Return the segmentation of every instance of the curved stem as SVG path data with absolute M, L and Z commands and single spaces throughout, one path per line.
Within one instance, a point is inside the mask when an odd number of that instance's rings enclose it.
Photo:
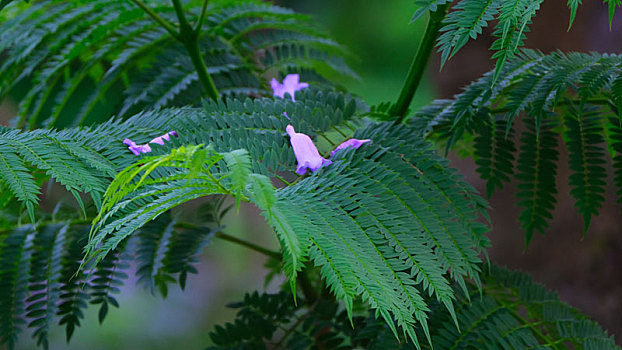
M 391 110 L 391 114 L 397 116 L 396 124 L 402 123 L 405 118 L 406 114 L 422 78 L 443 21 L 449 9 L 449 3 L 437 7 L 436 12 L 430 12 L 430 18 L 423 38 L 418 49 L 417 53 L 412 62 L 405 82 L 397 101 Z
M 194 30 L 196 34 L 200 33 L 201 28 L 206 14 L 207 4 L 208 4 L 208 0 L 204 0 L 199 18 L 196 24 Z
M 179 39 L 183 44 L 187 51 L 197 72 L 198 77 L 208 96 L 213 100 L 218 100 L 220 97 L 219 93 L 211 77 L 208 72 L 207 68 L 200 51 L 198 39 L 199 39 L 200 27 L 197 27 L 196 32 L 190 25 L 186 17 L 180 0 L 172 0 L 180 25 L 180 32 Z M 206 0 L 203 5 L 206 6 L 207 2 Z
M 171 34 L 175 38 L 180 41 L 180 34 L 173 25 L 161 17 L 155 12 L 140 0 L 129 0 L 142 9 L 146 13 Z
M 263 254 L 270 257 L 280 260 L 282 259 L 282 255 L 278 252 L 268 249 L 247 241 L 238 238 L 227 234 L 223 232 L 217 232 L 214 237 L 223 240 L 238 244 L 245 247 Z

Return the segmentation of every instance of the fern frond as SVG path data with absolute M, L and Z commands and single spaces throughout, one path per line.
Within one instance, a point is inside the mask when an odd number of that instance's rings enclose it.
M 584 234 L 588 229 L 592 216 L 597 214 L 604 201 L 606 170 L 604 166 L 605 162 L 605 152 L 599 145 L 605 141 L 603 137 L 604 131 L 601 118 L 597 110 L 592 110 L 582 109 L 572 111 L 564 116 L 564 122 L 566 129 L 565 138 L 569 153 L 569 167 L 574 173 L 570 175 L 571 194 L 576 200 L 575 205 L 583 216 L 584 226 Z
M 32 226 L 28 225 L 14 231 L 4 237 L 0 245 L 0 295 L 2 295 L 2 302 L 0 305 L 0 344 L 6 344 L 9 348 L 13 348 L 16 342 L 21 329 L 25 322 L 23 316 L 26 312 L 26 304 L 25 300 L 28 293 L 28 284 L 30 277 L 30 271 L 29 266 L 32 254 L 33 237 L 34 231 Z
M 0 180 L 10 191 L 27 209 L 32 221 L 34 222 L 34 206 L 38 201 L 40 182 L 36 181 L 29 169 L 34 168 L 36 173 L 42 173 L 57 181 L 73 194 L 77 202 L 84 208 L 79 193 L 89 193 L 98 207 L 103 194 L 108 184 L 106 177 L 116 173 L 116 161 L 124 156 L 109 158 L 101 154 L 104 149 L 101 144 L 93 148 L 88 145 L 77 142 L 77 139 L 67 138 L 62 134 L 52 131 L 21 132 L 17 130 L 8 128 L 0 132 L 0 176 Z M 87 137 L 89 132 L 77 131 L 76 135 Z
M 492 57 L 497 59 L 492 82 L 496 82 L 507 60 L 513 57 L 518 50 L 519 46 L 522 46 L 525 35 L 529 28 L 526 26 L 531 24 L 531 20 L 535 15 L 543 0 L 514 0 L 510 1 L 503 1 L 499 11 L 498 22 L 494 35 L 499 38 L 492 44 L 491 49 L 496 51 Z
M 487 26 L 488 22 L 494 19 L 497 15 L 502 4 L 501 0 L 488 0 L 484 1 L 472 0 L 462 0 L 457 3 L 443 22 L 445 26 L 439 30 L 443 33 L 439 36 L 437 45 L 441 54 L 441 66 L 443 66 L 448 59 L 452 57 L 468 42 L 469 38 L 475 39 L 478 35 L 482 33 L 482 29 Z
M 473 222 L 481 215 L 482 206 L 475 193 L 411 128 L 392 128 L 390 124 L 371 124 L 354 137 L 372 139 L 373 144 L 354 151 L 338 152 L 331 167 L 277 191 L 265 175 L 276 176 L 276 171 L 292 171 L 295 167 L 293 156 L 283 132 L 287 123 L 312 136 L 324 132 L 332 126 L 345 121 L 353 112 L 353 105 L 342 95 L 307 89 L 295 104 L 287 100 L 230 100 L 225 103 L 207 102 L 204 111 L 187 109 L 186 117 L 172 118 L 166 113 L 150 113 L 150 118 L 131 118 L 126 124 L 148 126 L 166 117 L 167 121 L 163 127 L 174 128 L 180 136 L 170 143 L 210 142 L 210 148 L 183 146 L 167 155 L 164 147 L 152 150 L 155 156 L 143 158 L 119 173 L 108 189 L 87 248 L 87 259 L 100 260 L 128 236 L 164 211 L 194 198 L 214 194 L 229 194 L 256 204 L 276 232 L 284 252 L 283 266 L 295 293 L 296 274 L 308 256 L 320 268 L 328 286 L 345 305 L 351 316 L 353 300 L 360 296 L 378 311 L 397 336 L 398 328 L 418 344 L 415 325 L 427 328 L 428 307 L 423 298 L 424 293 L 434 294 L 452 315 L 454 291 L 449 282 L 453 280 L 466 291 L 466 277 L 479 283 L 478 254 L 486 228 Z M 227 148 L 249 146 L 249 152 L 222 152 Z M 145 249 L 151 260 L 160 249 L 153 245 Z M 149 240 L 161 246 L 164 237 L 159 233 Z M 280 147 L 284 152 L 273 155 L 265 150 Z
M 449 314 L 441 312 L 434 312 L 430 320 L 432 345 L 421 344 L 422 349 L 521 349 L 543 348 L 563 349 L 570 348 L 614 350 L 620 349 L 611 337 L 595 323 L 576 310 L 559 300 L 557 295 L 523 274 L 492 265 L 490 272 L 484 275 L 484 287 L 481 298 L 477 289 L 470 286 L 468 292 L 477 297 L 470 299 L 464 294 L 459 295 L 457 311 L 461 331 L 457 331 Z M 234 322 L 215 327 L 209 335 L 214 344 L 209 350 L 249 348 L 260 348 L 272 343 L 284 344 L 287 349 L 312 349 L 325 347 L 338 349 L 359 348 L 379 350 L 384 349 L 415 349 L 414 345 L 407 342 L 401 337 L 401 342 L 392 337 L 390 327 L 376 319 L 373 313 L 362 309 L 351 321 L 335 301 L 321 300 L 316 306 L 293 305 L 287 294 L 283 292 L 279 294 L 245 295 L 244 300 L 231 306 L 239 310 Z M 440 311 L 438 302 L 429 298 L 433 311 Z M 305 322 L 295 323 L 293 317 L 303 317 Z M 276 331 L 279 327 L 290 331 L 282 335 Z M 424 332 L 419 328 L 418 333 Z
M 560 301 L 557 295 L 539 284 L 532 282 L 530 278 L 524 274 L 493 266 L 489 275 L 485 277 L 484 297 L 469 299 L 465 297 L 460 299 L 461 306 L 457 316 L 462 332 L 457 332 L 449 317 L 436 312 L 430 322 L 436 325 L 432 336 L 434 348 L 459 348 L 495 349 L 504 348 L 549 348 L 558 346 L 576 348 L 591 348 L 597 344 L 602 349 L 618 349 L 612 338 L 595 323 L 574 309 Z
M 103 321 L 111 306 L 119 307 L 115 295 L 125 282 L 130 260 L 137 260 L 139 267 L 138 276 L 143 275 L 146 258 L 145 252 L 150 246 L 139 239 L 122 242 L 118 247 L 90 270 L 79 270 L 90 227 L 85 221 L 75 222 L 40 222 L 37 226 L 27 225 L 0 231 L 0 294 L 2 298 L 0 305 L 0 343 L 13 348 L 22 330 L 28 326 L 38 344 L 47 349 L 49 329 L 56 323 L 65 326 L 67 338 L 71 337 L 84 318 L 84 311 L 90 304 L 99 306 L 99 322 Z M 166 290 L 167 284 L 179 280 L 179 284 L 184 286 L 188 273 L 196 273 L 195 263 L 198 250 L 207 242 L 206 238 L 215 231 L 205 226 L 205 221 L 218 218 L 202 217 L 200 226 L 188 224 L 183 227 L 175 226 L 166 239 L 153 253 L 157 255 L 156 263 L 150 270 L 158 279 L 159 290 Z M 174 222 L 167 215 L 157 218 L 160 229 L 168 227 Z
M 164 260 L 168 250 L 176 222 L 169 217 L 163 215 L 143 226 L 137 233 L 137 246 L 136 251 L 139 264 L 136 273 L 138 277 L 138 283 L 142 284 L 149 288 L 153 295 L 156 287 L 165 298 L 168 292 L 167 283 L 175 280 L 167 274 L 161 273 Z
M 475 139 L 474 148 L 475 146 L 474 155 L 477 171 L 483 179 L 487 181 L 486 186 L 486 192 L 487 196 L 491 196 L 495 189 L 503 187 L 503 182 L 508 182 L 513 171 L 513 163 L 515 150 L 513 140 L 513 129 L 507 134 L 507 122 L 500 120 L 491 120 L 486 123 L 484 127 L 480 129 L 480 133 Z
M 494 70 L 468 86 L 452 100 L 437 101 L 432 105 L 422 109 L 412 121 L 412 125 L 434 140 L 445 142 L 448 150 L 461 140 L 475 140 L 474 150 L 465 149 L 467 154 L 474 154 L 483 179 L 495 179 L 487 184 L 487 194 L 513 178 L 519 179 L 518 205 L 524 209 L 519 216 L 528 244 L 535 231 L 544 232 L 555 204 L 555 178 L 559 149 L 556 135 L 562 134 L 570 157 L 572 197 L 576 199 L 576 206 L 584 221 L 584 233 L 588 228 L 592 217 L 597 214 L 603 203 L 606 178 L 605 146 L 611 149 L 616 168 L 616 137 L 621 118 L 611 118 L 612 113 L 619 116 L 622 105 L 622 58 L 618 55 L 555 52 L 547 55 L 531 50 L 522 50 L 516 57 L 510 60 L 501 71 L 497 85 L 492 86 Z M 505 131 L 496 128 L 497 137 L 492 137 L 489 119 L 506 125 Z M 515 128 L 515 120 L 524 113 L 527 130 Z M 516 157 L 517 149 L 520 149 L 518 173 L 512 173 L 511 161 Z M 520 129 L 522 134 L 520 147 L 510 136 Z M 497 164 L 489 160 L 497 153 L 501 154 Z M 618 174 L 614 173 L 614 183 L 619 191 Z M 494 171 L 498 165 L 503 171 Z
M 64 253 L 66 235 L 68 228 L 68 224 L 56 224 L 43 227 L 35 238 L 33 245 L 34 252 L 32 256 L 31 267 L 32 274 L 29 291 L 29 296 L 27 300 L 30 304 L 27 308 L 26 318 L 33 320 L 28 323 L 28 327 L 36 327 L 32 337 L 37 337 L 37 345 L 41 345 L 47 350 L 48 344 L 47 336 L 58 308 L 57 304 L 60 298 L 62 284 L 61 283 L 61 258 Z
M 0 99 L 10 94 L 19 104 L 17 126 L 32 128 L 43 126 L 61 128 L 76 125 L 90 125 L 106 121 L 112 114 L 128 116 L 141 110 L 159 107 L 198 104 L 203 93 L 188 55 L 175 39 L 148 17 L 142 10 L 127 2 L 118 0 L 67 2 L 44 0 L 32 6 L 0 26 L 3 36 L 0 52 L 8 57 L 0 66 Z M 262 75 L 270 68 L 270 74 L 310 70 L 308 77 L 328 77 L 332 74 L 354 75 L 342 59 L 343 50 L 314 25 L 309 18 L 279 7 L 249 0 L 210 6 L 199 39 L 200 48 L 217 88 L 225 94 L 248 96 L 267 95 L 268 91 Z M 168 21 L 174 16 L 172 7 L 157 3 L 153 10 Z M 188 9 L 190 16 L 198 16 L 201 4 L 193 3 Z M 268 65 L 263 57 L 271 57 Z
M 533 119 L 529 118 L 524 120 L 528 130 L 523 133 L 517 167 L 518 172 L 516 177 L 519 181 L 517 195 L 518 205 L 524 208 L 519 218 L 526 236 L 525 240 L 526 246 L 530 243 L 533 233 L 537 231 L 544 235 L 547 225 L 547 220 L 552 218 L 552 212 L 555 206 L 556 183 L 555 179 L 558 156 L 557 145 L 557 136 L 553 129 L 555 125 L 553 121 L 546 119 L 539 127 L 538 132 Z

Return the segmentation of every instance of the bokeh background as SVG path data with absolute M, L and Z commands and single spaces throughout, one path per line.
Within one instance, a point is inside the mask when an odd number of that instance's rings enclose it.
M 51 349 L 203 349 L 209 344 L 208 333 L 214 325 L 233 319 L 234 312 L 225 307 L 225 303 L 240 300 L 246 291 L 259 290 L 275 291 L 278 287 L 279 279 L 264 287 L 263 256 L 223 241 L 216 241 L 205 249 L 199 268 L 199 275 L 190 276 L 185 293 L 173 285 L 166 300 L 151 294 L 130 280 L 119 295 L 120 309 L 111 311 L 102 326 L 97 323 L 96 309 L 88 309 L 83 327 L 76 332 L 70 345 L 64 344 L 64 330 L 58 327 L 53 330 Z M 494 228 L 490 235 L 493 246 L 489 253 L 494 262 L 532 274 L 535 280 L 558 292 L 563 300 L 579 308 L 617 336 L 617 343 L 622 342 L 622 215 L 613 195 L 607 200 L 600 216 L 594 219 L 589 233 L 583 238 L 581 221 L 568 194 L 570 188 L 560 187 L 559 204 L 554 214 L 555 220 L 546 236 L 535 236 L 528 250 L 524 250 L 524 238 L 517 221 L 518 209 L 514 198 L 515 184 L 510 184 L 490 198 Z M 370 104 L 396 99 L 425 27 L 425 18 L 416 23 L 408 24 L 416 8 L 412 0 L 282 0 L 274 2 L 314 16 L 340 42 L 350 49 L 354 57 L 350 63 L 362 79 L 343 83 Z M 622 41 L 622 18 L 615 18 L 611 32 L 607 21 L 607 8 L 599 1 L 585 1 L 579 10 L 573 28 L 567 32 L 569 13 L 564 1 L 545 1 L 528 34 L 526 46 L 548 52 L 553 50 L 576 51 L 619 52 Z M 449 98 L 493 66 L 488 49 L 492 42 L 490 27 L 478 40 L 470 43 L 440 71 L 438 54 L 432 58 L 424 81 L 416 96 L 413 108 L 424 105 L 435 98 Z M 253 207 L 243 207 L 239 215 L 229 213 L 227 232 L 276 249 L 278 244 Z M 476 173 L 473 161 L 451 155 L 452 165 L 460 169 L 470 183 L 483 191 L 484 184 Z M 569 173 L 562 154 L 558 183 L 565 185 Z M 0 107 L 0 120 L 4 123 L 13 112 L 12 106 L 6 103 Z M 36 349 L 32 341 L 25 335 L 19 349 Z M 615 193 L 613 185 L 609 184 L 608 193 Z

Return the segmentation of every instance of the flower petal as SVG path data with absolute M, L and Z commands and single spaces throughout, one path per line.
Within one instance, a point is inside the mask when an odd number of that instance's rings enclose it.
M 372 140 L 370 139 L 366 139 L 362 140 L 356 139 L 350 139 L 338 145 L 330 154 L 332 158 L 337 151 L 338 151 L 345 148 L 352 147 L 356 149 L 357 149 L 363 144 Z
M 319 153 L 316 147 L 310 137 L 302 133 L 297 133 L 292 125 L 287 125 L 286 130 L 290 138 L 290 142 L 294 151 L 298 164 L 296 171 L 297 174 L 304 175 L 308 169 L 314 172 L 326 165 L 330 165 L 332 162 L 322 157 Z
M 169 141 L 170 139 L 170 135 L 177 137 L 179 136 L 175 131 L 171 131 L 161 136 L 155 138 L 150 141 L 146 144 L 142 145 L 138 145 L 130 139 L 126 138 L 123 142 L 134 155 L 138 155 L 142 153 L 147 153 L 152 151 L 151 147 L 148 143 L 153 143 L 161 145 L 164 145 L 164 140 Z
M 273 95 L 283 98 L 287 92 L 295 103 L 295 92 L 303 89 L 308 87 L 310 85 L 307 83 L 299 83 L 299 74 L 289 74 L 283 79 L 283 84 L 279 83 L 275 78 L 270 81 L 271 87 L 273 91 Z

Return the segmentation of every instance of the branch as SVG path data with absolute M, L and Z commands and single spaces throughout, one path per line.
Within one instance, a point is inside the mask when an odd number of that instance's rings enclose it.
M 255 244 L 238 238 L 227 234 L 221 231 L 214 233 L 214 237 L 223 240 L 238 244 L 245 247 L 263 254 L 276 259 L 280 261 L 282 257 L 281 253 L 259 246 Z M 191 223 L 185 222 L 178 222 L 173 226 L 176 228 L 188 229 L 192 229 L 203 228 Z
M 282 259 L 282 255 L 278 252 L 259 246 L 255 244 L 238 238 L 227 234 L 223 232 L 217 232 L 214 237 L 223 240 L 238 244 L 245 247 L 256 251 L 265 255 L 276 259 L 280 261 Z
M 138 6 L 158 23 L 165 29 L 175 38 L 181 41 L 180 34 L 173 25 L 161 17 L 155 12 L 140 0 L 129 0 Z
M 196 34 L 200 33 L 201 28 L 206 14 L 207 5 L 209 0 L 204 0 L 199 18 L 197 22 L 194 30 Z
M 449 8 L 449 3 L 439 6 L 435 12 L 430 12 L 430 16 L 426 31 L 418 49 L 417 53 L 412 62 L 405 82 L 397 101 L 391 110 L 391 114 L 398 117 L 395 123 L 399 124 L 403 122 L 410 105 L 423 76 L 426 66 L 439 33 L 440 28 Z
M 207 94 L 212 100 L 217 101 L 220 97 L 219 93 L 211 77 L 208 72 L 206 65 L 201 54 L 198 42 L 200 30 L 194 30 L 188 22 L 182 7 L 180 0 L 172 0 L 180 25 L 180 35 L 179 39 L 184 45 L 188 53 L 197 72 L 198 77 Z M 204 7 L 208 1 L 204 0 Z

